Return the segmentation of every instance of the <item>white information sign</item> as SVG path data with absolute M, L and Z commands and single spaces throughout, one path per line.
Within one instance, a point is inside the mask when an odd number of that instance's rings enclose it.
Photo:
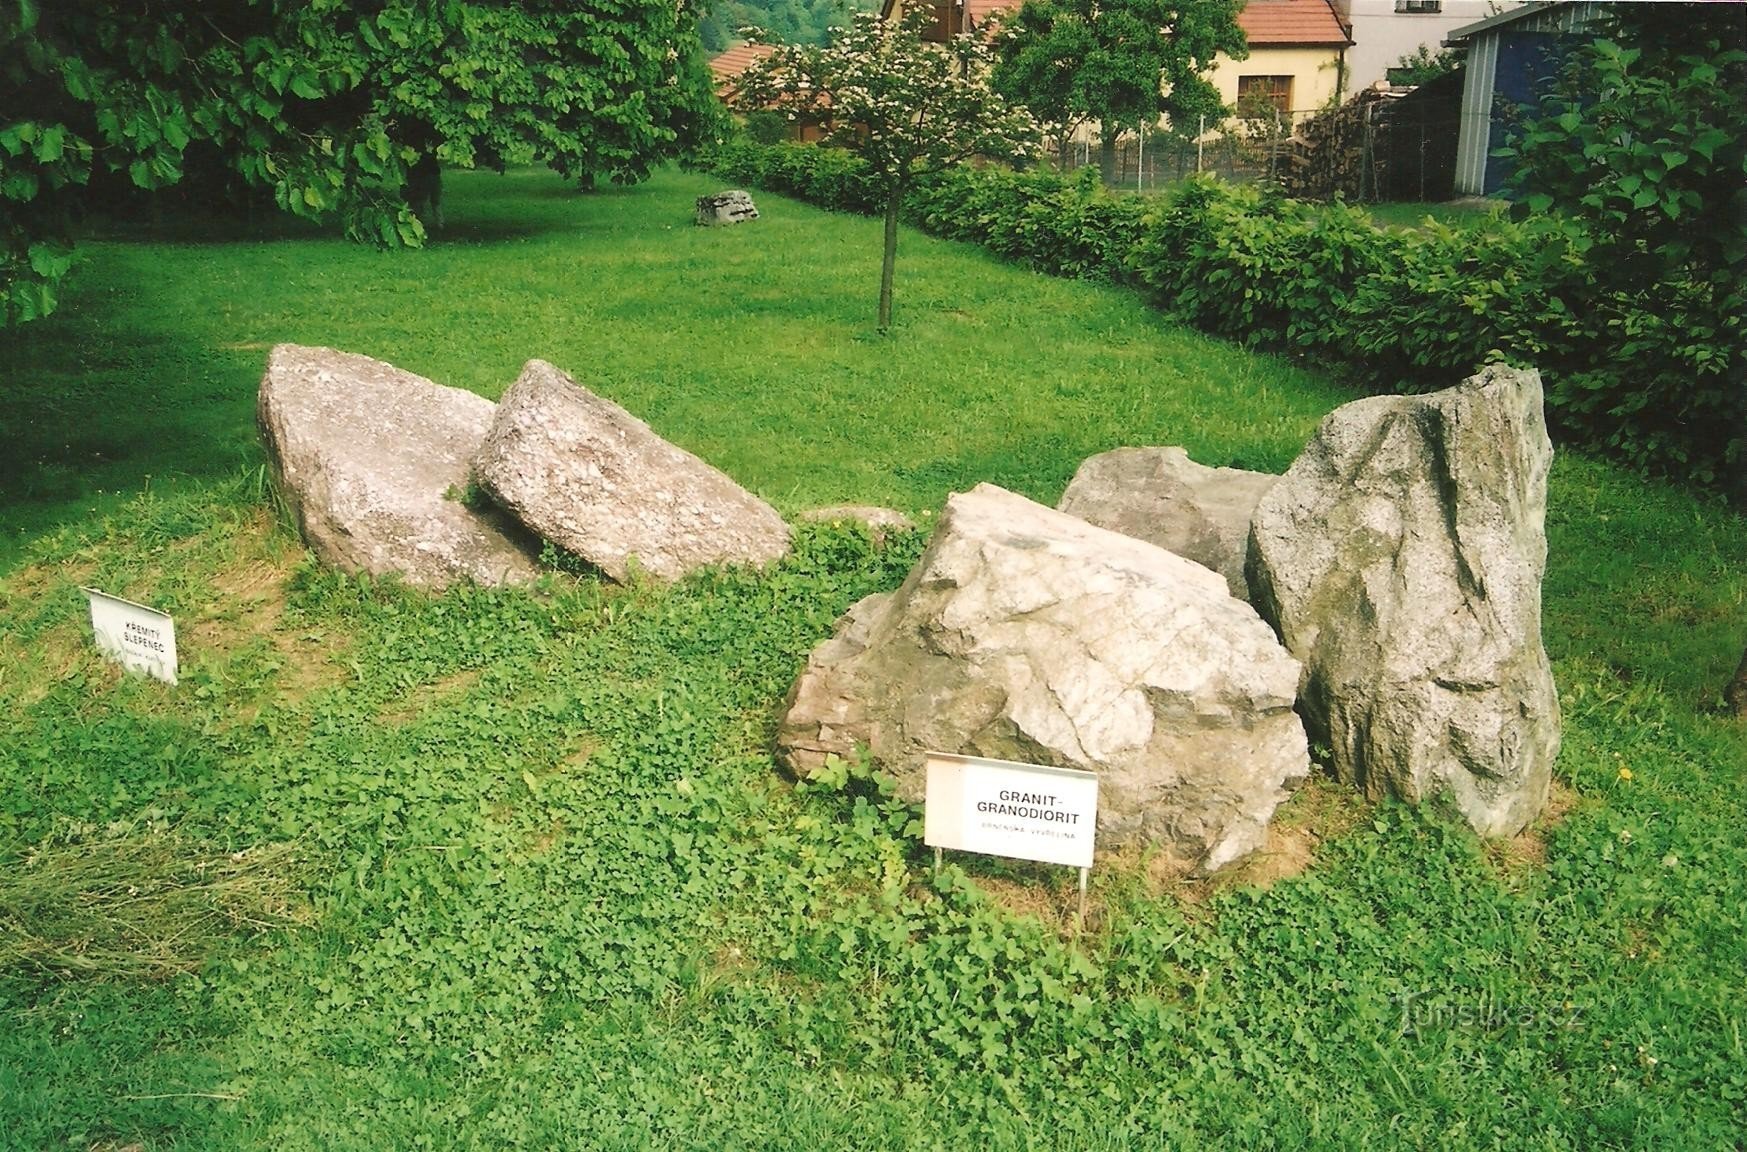
M 1092 772 L 940 753 L 926 754 L 925 843 L 930 846 L 1085 868 L 1092 866 L 1097 819 L 1098 777 Z
M 177 654 L 173 620 L 168 614 L 86 587 L 96 647 L 118 660 L 126 669 L 141 671 L 171 684 L 177 684 Z

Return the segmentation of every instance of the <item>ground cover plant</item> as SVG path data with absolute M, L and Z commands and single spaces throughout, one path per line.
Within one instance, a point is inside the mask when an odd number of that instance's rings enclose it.
M 1206 885 L 1116 858 L 1095 872 L 1091 922 L 1075 937 L 1070 874 L 962 858 L 935 875 L 903 809 L 858 764 L 805 789 L 779 779 L 767 753 L 773 713 L 801 659 L 851 601 L 901 579 L 921 537 L 876 546 L 851 524 L 811 526 L 775 572 L 707 574 L 672 589 L 610 589 L 557 571 L 536 591 L 421 594 L 321 570 L 277 520 L 250 425 L 254 388 L 271 341 L 331 343 L 495 396 L 529 355 L 552 359 L 789 511 L 842 500 L 885 501 L 927 519 L 949 490 L 987 479 L 1053 501 L 1083 455 L 1125 443 L 1183 443 L 1203 461 L 1282 469 L 1322 414 L 1353 394 L 1331 379 L 1173 327 L 1128 292 L 1033 275 L 972 248 L 907 236 L 907 305 L 893 338 L 874 337 L 865 313 L 879 224 L 764 196 L 756 226 L 692 229 L 691 198 L 717 185 L 667 172 L 643 188 L 579 197 L 550 176 L 463 177 L 452 188 L 453 240 L 393 258 L 321 234 L 119 237 L 93 244 L 60 313 L 1 339 L 0 852 L 8 878 L 88 842 L 160 879 L 201 860 L 264 860 L 250 898 L 206 904 L 192 973 L 156 979 L 8 961 L 0 973 L 0 1148 L 621 1148 L 1732 1147 L 1747 1120 L 1744 1020 L 1747 734 L 1711 707 L 1738 654 L 1747 586 L 1747 527 L 1718 504 L 1565 450 L 1552 475 L 1546 631 L 1567 718 L 1555 813 L 1524 840 L 1487 846 L 1427 813 L 1358 804 L 1333 784 L 1314 783 L 1287 807 L 1271 850 L 1248 874 Z M 119 675 L 88 650 L 80 584 L 159 604 L 178 616 L 185 668 L 177 689 Z M 84 883 L 54 892 L 0 883 L 0 959 L 52 929 Z M 120 926 L 162 938 L 155 914 Z

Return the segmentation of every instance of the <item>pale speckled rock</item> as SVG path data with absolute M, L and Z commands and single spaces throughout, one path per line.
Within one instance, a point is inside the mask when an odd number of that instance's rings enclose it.
M 532 359 L 501 400 L 495 420 L 475 459 L 475 477 L 480 485 L 530 529 L 622 583 L 634 567 L 656 580 L 673 581 L 702 566 L 736 563 L 761 566 L 781 558 L 789 548 L 789 528 L 773 509 L 698 457 L 666 441 L 618 405 L 592 394 L 550 363 Z
M 1234 596 L 1249 599 L 1245 570 L 1252 516 L 1259 501 L 1280 477 L 1233 468 L 1213 468 L 1193 462 L 1182 447 L 1118 448 L 1084 460 L 1058 503 L 1059 510 L 1105 528 L 1150 542 L 1220 573 Z
M 1328 743 L 1337 773 L 1375 797 L 1389 792 L 1414 803 L 1446 792 L 1473 827 L 1484 835 L 1512 835 L 1532 821 L 1545 804 L 1560 739 L 1559 704 L 1541 637 L 1541 586 L 1545 563 L 1546 482 L 1552 456 L 1537 372 L 1492 367 L 1455 388 L 1426 396 L 1369 398 L 1343 406 L 1326 418 L 1300 458 L 1262 501 L 1254 517 L 1250 579 L 1257 606 L 1305 666 L 1299 706 L 1312 739 Z
M 469 461 L 493 419 L 496 405 L 476 394 L 440 385 L 372 358 L 326 348 L 280 345 L 272 349 L 258 395 L 257 418 L 278 485 L 308 545 L 326 564 L 379 576 L 398 572 L 409 584 L 436 589 L 464 579 L 485 585 L 530 581 L 538 572 L 521 531 L 498 515 L 473 511 L 455 499 L 468 485 Z
M 1300 669 L 1252 608 L 1231 596 L 1218 574 L 1140 540 L 1109 532 L 987 484 L 951 497 L 922 559 L 898 592 L 863 599 L 841 621 L 837 636 L 816 648 L 792 691 L 778 737 L 779 755 L 796 774 L 812 773 L 829 753 L 847 757 L 865 745 L 910 801 L 923 796 L 925 751 L 943 751 L 1086 769 L 1100 774 L 1100 845 L 1155 844 L 1213 871 L 1257 848 L 1276 806 L 1309 768 L 1305 734 L 1291 707 Z

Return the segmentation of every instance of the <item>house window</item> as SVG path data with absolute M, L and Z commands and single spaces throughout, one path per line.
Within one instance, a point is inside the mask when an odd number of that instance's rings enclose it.
M 1292 109 L 1291 102 L 1293 77 L 1289 75 L 1263 76 L 1239 76 L 1237 91 L 1237 109 L 1240 116 L 1251 118 L 1266 114 L 1263 110 L 1270 106 L 1283 115 L 1289 115 Z
M 1399 13 L 1434 14 L 1440 13 L 1442 5 L 1441 0 L 1396 0 L 1395 11 Z

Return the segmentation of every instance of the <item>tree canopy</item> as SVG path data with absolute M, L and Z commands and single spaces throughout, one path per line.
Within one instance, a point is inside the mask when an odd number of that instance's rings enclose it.
M 1098 120 L 1103 128 L 1105 179 L 1110 180 L 1116 136 L 1120 130 L 1152 125 L 1165 115 L 1176 129 L 1191 132 L 1224 118 L 1220 95 L 1204 75 L 1220 53 L 1238 60 L 1247 55 L 1247 42 L 1235 19 L 1242 0 L 1029 0 L 1008 19 L 999 38 L 992 84 L 1010 99 L 1025 105 L 1065 138 L 1084 122 Z
M 1739 505 L 1747 506 L 1747 412 L 1741 374 L 1747 359 L 1747 7 L 1702 4 L 1617 6 L 1594 38 L 1575 48 L 1536 116 L 1522 125 L 1502 154 L 1515 160 L 1510 186 L 1526 212 L 1577 223 L 1584 265 L 1607 292 L 1626 300 L 1655 300 L 1617 326 L 1618 348 L 1642 386 L 1611 402 L 1611 415 L 1638 425 L 1675 423 L 1685 438 L 1718 444 L 1725 486 Z
M 890 329 L 898 209 L 905 191 L 917 173 L 972 158 L 1012 159 L 1029 153 L 1039 141 L 1037 124 L 1023 108 L 1013 107 L 987 84 L 992 51 L 982 37 L 960 34 L 944 44 L 925 41 L 922 33 L 933 25 L 934 11 L 925 4 L 913 4 L 897 21 L 884 21 L 872 13 L 860 14 L 825 47 L 783 46 L 747 70 L 739 84 L 737 101 L 745 111 L 773 108 L 826 125 L 825 144 L 843 147 L 863 158 L 885 200 L 885 239 L 879 309 L 879 330 Z
M 426 222 L 415 209 L 420 169 L 546 163 L 573 179 L 636 181 L 710 127 L 713 101 L 690 10 L 669 0 L 381 0 L 362 4 L 336 0 L 179 0 L 136 6 L 97 0 L 0 0 L 0 314 L 25 321 L 53 310 L 56 284 L 70 264 L 72 227 L 94 178 L 115 172 L 147 191 L 178 183 L 194 171 L 218 171 L 271 191 L 281 209 L 306 217 L 340 219 L 348 236 L 388 246 L 422 244 Z
M 1536 118 L 1523 125 L 1506 154 L 1516 158 L 1512 187 L 1535 212 L 1553 208 L 1584 221 L 1607 250 L 1606 259 L 1634 275 L 1654 279 L 1686 267 L 1738 293 L 1747 266 L 1747 7 L 1701 4 L 1647 6 L 1621 5 L 1600 29 L 1601 35 L 1575 50 Z

